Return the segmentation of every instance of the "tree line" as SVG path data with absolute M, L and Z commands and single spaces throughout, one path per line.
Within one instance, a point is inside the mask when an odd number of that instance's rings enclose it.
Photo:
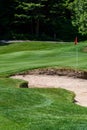
M 77 35 L 81 37 L 82 38 L 86 38 L 87 30 L 87 0 L 8 0 L 10 1 L 4 0 L 0 0 L 0 39 L 23 39 L 42 40 L 71 40 Z

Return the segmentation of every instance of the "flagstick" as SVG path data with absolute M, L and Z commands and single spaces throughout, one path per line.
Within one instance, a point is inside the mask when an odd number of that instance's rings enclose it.
M 78 68 L 78 42 L 77 35 L 74 42 L 76 50 L 76 72 Z
M 76 45 L 76 71 L 78 68 L 78 45 Z
M 77 74 L 79 62 L 78 64 L 79 61 L 78 54 L 78 45 L 76 45 L 76 78 L 78 77 Z

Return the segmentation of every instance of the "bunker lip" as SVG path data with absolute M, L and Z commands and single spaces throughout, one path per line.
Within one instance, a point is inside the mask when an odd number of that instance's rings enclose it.
M 37 69 L 28 71 L 23 73 L 19 73 L 11 77 L 12 78 L 25 80 L 29 83 L 29 87 L 32 88 L 60 88 L 66 89 L 70 91 L 73 91 L 74 92 L 76 96 L 74 100 L 76 101 L 73 103 L 79 104 L 77 105 L 86 106 L 87 108 L 87 73 L 86 71 L 82 72 L 84 71 L 79 71 L 68 69 L 69 70 L 63 69 L 50 68 L 46 68 L 44 69 Z
M 50 68 L 43 68 L 35 69 L 23 72 L 15 74 L 18 75 L 52 75 L 65 76 L 72 77 L 76 78 L 87 79 L 87 71 L 84 71 L 72 69 L 60 68 L 61 69 L 57 68 L 52 68 L 48 67 Z

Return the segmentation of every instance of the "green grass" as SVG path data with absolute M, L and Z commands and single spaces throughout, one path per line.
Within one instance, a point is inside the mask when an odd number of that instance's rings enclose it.
M 30 69 L 42 67 L 56 66 L 59 67 L 71 68 L 75 69 L 77 68 L 83 70 L 87 70 L 87 63 L 86 61 L 87 57 L 87 53 L 86 53 L 82 51 L 85 46 L 87 46 L 87 42 L 79 43 L 78 46 L 76 46 L 72 43 L 60 44 L 56 43 L 38 42 L 29 42 L 27 43 L 16 43 L 5 46 L 1 46 L 0 49 L 0 75 L 2 76 L 12 74 L 17 72 L 24 71 Z M 78 67 L 76 67 L 76 50 L 78 47 Z
M 0 87 L 0 125 L 0 130 L 36 130 L 34 129 L 41 130 L 69 130 L 73 129 L 78 130 L 87 129 L 87 108 L 84 108 L 74 104 L 75 103 L 72 103 L 74 96 L 74 94 L 68 91 L 61 89 L 13 89 L 15 88 L 1 89 Z
M 87 42 L 80 42 L 77 47 L 72 43 L 61 44 L 57 43 L 39 42 L 29 42 L 25 43 L 18 43 L 10 44 L 6 46 L 0 46 L 0 100 L 0 130 L 86 130 L 87 128 L 87 109 L 86 107 L 82 107 L 73 103 L 75 94 L 71 92 L 63 89 L 39 89 L 35 88 L 31 89 L 18 88 L 20 84 L 25 81 L 23 81 L 9 78 L 5 78 L 12 74 L 31 69 L 42 67 L 56 67 L 71 68 L 75 69 L 86 70 L 87 72 L 87 52 L 83 52 L 83 48 L 87 47 Z M 78 46 L 79 62 L 79 66 L 76 67 L 76 50 Z

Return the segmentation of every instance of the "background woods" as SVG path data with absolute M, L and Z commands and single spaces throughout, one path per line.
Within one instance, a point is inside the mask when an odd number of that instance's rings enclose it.
M 76 35 L 84 37 L 86 37 L 87 29 L 87 21 L 86 23 L 87 17 L 87 12 L 86 7 L 87 9 L 87 4 L 86 0 L 82 1 L 82 0 L 40 0 L 9 0 L 9 2 L 5 0 L 1 0 L 0 3 L 0 39 L 23 39 L 42 40 L 63 40 L 68 41 L 73 39 Z M 84 9 L 85 6 L 85 11 Z

